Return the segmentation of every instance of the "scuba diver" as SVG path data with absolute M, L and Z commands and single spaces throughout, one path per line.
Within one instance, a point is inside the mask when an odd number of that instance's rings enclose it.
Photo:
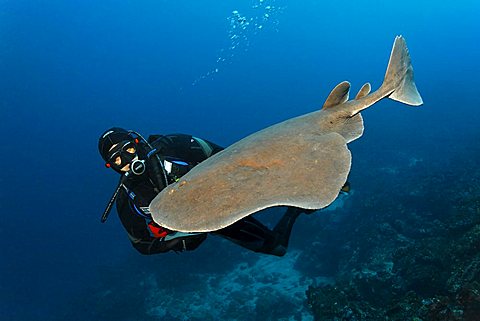
M 121 175 L 119 183 L 100 221 L 106 221 L 115 201 L 118 215 L 134 248 L 141 253 L 147 255 L 172 251 L 179 252 L 195 250 L 206 238 L 208 233 L 186 233 L 169 230 L 154 222 L 148 208 L 150 203 L 156 195 L 168 185 L 177 181 L 192 168 L 209 157 L 223 150 L 220 146 L 206 140 L 186 134 L 154 135 L 149 136 L 147 140 L 136 132 L 114 127 L 104 132 L 99 138 L 98 147 L 106 167 L 112 169 Z M 223 237 L 245 248 L 257 252 L 279 256 L 283 256 L 286 252 L 292 228 L 297 217 L 303 212 L 308 213 L 312 211 L 288 206 L 286 211 L 275 227 L 271 230 L 256 219 L 251 216 L 246 217 L 225 228 L 209 233 Z

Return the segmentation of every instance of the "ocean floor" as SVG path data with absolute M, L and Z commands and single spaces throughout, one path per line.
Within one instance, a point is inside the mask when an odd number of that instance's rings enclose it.
M 172 296 L 168 289 L 163 290 L 158 286 L 152 288 L 149 294 L 149 305 L 153 307 L 147 313 L 153 317 L 166 318 L 180 320 L 314 320 L 306 305 L 306 291 L 312 280 L 305 277 L 293 267 L 300 255 L 300 251 L 293 251 L 281 258 L 263 255 L 253 264 L 245 263 L 240 264 L 227 273 L 217 274 L 199 274 L 194 276 L 196 280 L 192 285 L 191 290 L 180 295 Z

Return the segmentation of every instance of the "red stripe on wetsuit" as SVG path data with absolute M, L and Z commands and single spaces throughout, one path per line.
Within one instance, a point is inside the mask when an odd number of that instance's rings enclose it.
M 162 238 L 167 236 L 171 231 L 167 229 L 160 226 L 153 221 L 152 221 L 148 223 L 148 227 L 154 238 Z

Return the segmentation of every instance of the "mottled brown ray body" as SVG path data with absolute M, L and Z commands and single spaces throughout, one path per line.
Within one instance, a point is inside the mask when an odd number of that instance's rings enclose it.
M 405 41 L 401 36 L 396 38 L 383 84 L 378 90 L 370 94 L 370 84 L 365 84 L 359 92 L 354 100 L 348 101 L 350 84 L 344 81 L 334 88 L 321 110 L 290 119 L 257 132 L 239 141 L 195 167 L 178 182 L 167 187 L 151 202 L 150 209 L 154 219 L 158 224 L 173 230 L 185 232 L 204 232 L 216 230 L 227 226 L 246 216 L 265 208 L 280 205 L 294 206 L 307 209 L 318 209 L 326 207 L 334 201 L 347 178 L 351 165 L 351 155 L 346 144 L 360 137 L 363 133 L 364 126 L 360 111 L 386 97 L 412 105 L 421 105 L 422 101 L 413 80 L 413 71 Z

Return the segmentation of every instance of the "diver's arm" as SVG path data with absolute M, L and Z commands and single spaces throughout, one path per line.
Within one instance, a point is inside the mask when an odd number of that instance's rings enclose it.
M 180 239 L 176 239 L 169 241 L 163 241 L 157 238 L 152 238 L 149 240 L 139 240 L 141 239 L 132 240 L 131 236 L 129 235 L 131 241 L 134 248 L 139 252 L 144 255 L 148 255 L 160 253 L 164 253 L 170 251 L 183 251 L 183 245 Z
M 136 250 L 142 254 L 147 255 L 155 254 L 160 253 L 164 253 L 170 251 L 183 251 L 185 246 L 180 239 L 176 239 L 165 241 L 164 238 L 158 238 L 152 237 L 149 233 L 148 229 L 145 227 L 145 223 L 136 225 L 130 225 L 122 219 L 122 223 L 125 228 L 132 245 Z M 126 215 L 134 216 L 134 213 L 129 213 Z
M 224 148 L 207 140 L 190 135 L 182 134 L 168 134 L 170 135 L 156 136 L 156 140 L 151 143 L 154 147 L 159 149 L 159 153 L 164 156 L 174 157 L 185 161 L 194 166 L 211 156 L 223 150 Z
M 129 199 L 123 190 L 118 196 L 116 205 L 118 214 L 121 222 L 124 227 L 133 246 L 140 254 L 148 255 L 160 253 L 164 253 L 170 251 L 178 251 L 178 252 L 195 249 L 206 238 L 206 234 L 197 235 L 166 240 L 162 237 L 152 237 L 151 232 L 148 228 L 144 218 L 139 217 L 133 212 L 129 205 Z
M 166 241 L 162 239 L 157 238 L 153 238 L 150 240 L 140 240 L 136 242 L 132 241 L 132 244 L 137 251 L 145 255 L 149 255 L 168 252 L 169 251 L 181 252 L 186 251 L 190 251 L 196 249 L 206 238 L 208 234 L 198 234 L 198 235 L 186 237 L 178 238 L 172 240 Z

